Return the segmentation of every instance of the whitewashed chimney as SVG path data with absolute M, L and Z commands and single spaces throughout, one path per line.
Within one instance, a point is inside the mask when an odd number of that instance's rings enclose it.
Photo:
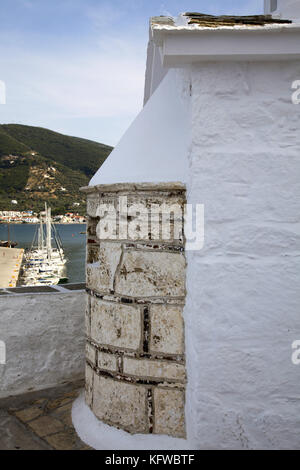
M 88 220 L 87 255 L 87 347 L 86 404 L 73 411 L 74 423 L 81 438 L 94 447 L 108 449 L 171 448 L 184 449 L 283 449 L 299 447 L 299 372 L 292 362 L 292 346 L 300 333 L 299 294 L 300 107 L 293 104 L 292 95 L 300 77 L 300 28 L 298 23 L 284 20 L 298 16 L 299 2 L 273 2 L 266 2 L 266 12 L 274 17 L 206 17 L 191 12 L 176 18 L 155 18 L 151 21 L 145 89 L 145 106 L 117 146 L 86 188 Z M 187 251 L 187 229 L 176 239 L 148 233 L 149 207 L 163 204 L 165 213 L 173 204 L 181 209 L 186 204 L 203 204 L 205 208 L 205 242 L 203 247 Z M 134 204 L 140 208 L 134 214 L 127 209 Z M 124 231 L 123 221 L 134 225 Z M 173 221 L 183 220 L 179 214 Z

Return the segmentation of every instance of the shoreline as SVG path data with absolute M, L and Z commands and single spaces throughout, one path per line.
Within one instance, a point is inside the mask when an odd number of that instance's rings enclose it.
M 53 222 L 54 225 L 86 225 L 87 222 L 64 222 L 66 223 L 60 222 Z M 9 224 L 12 225 L 38 225 L 38 223 L 24 222 L 14 222 L 10 221 Z M 8 223 L 8 221 L 3 222 L 2 220 L 0 223 L 0 225 L 7 225 Z

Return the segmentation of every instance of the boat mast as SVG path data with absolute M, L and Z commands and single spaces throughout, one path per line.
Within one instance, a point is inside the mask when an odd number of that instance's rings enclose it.
M 9 216 L 8 223 L 8 248 L 9 248 L 11 247 L 10 242 L 10 218 Z
M 43 218 L 41 214 L 40 219 L 40 233 L 41 247 L 42 252 L 44 249 L 44 235 Z
M 54 224 L 51 223 L 53 229 L 54 237 L 54 238 L 58 252 L 60 256 L 61 260 L 63 260 L 63 251 L 62 242 L 56 228 Z
M 41 227 L 39 227 L 38 232 L 38 250 L 41 250 Z
M 46 240 L 47 254 L 48 260 L 51 260 L 52 247 L 51 244 L 51 210 L 50 206 L 48 210 L 47 205 L 45 202 L 46 221 Z
M 43 222 L 42 215 L 40 212 L 40 222 L 39 220 L 40 225 L 38 231 L 38 250 L 41 251 L 43 250 L 44 246 L 43 228 Z

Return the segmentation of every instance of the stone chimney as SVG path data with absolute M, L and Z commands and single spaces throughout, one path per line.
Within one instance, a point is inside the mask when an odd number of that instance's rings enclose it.
M 177 74 L 171 72 L 145 107 L 84 191 L 87 195 L 88 232 L 87 241 L 87 279 L 88 301 L 86 318 L 87 326 L 86 402 L 97 418 L 103 422 L 131 433 L 163 434 L 175 437 L 185 437 L 185 387 L 186 381 L 183 312 L 185 301 L 185 273 L 186 269 L 184 228 L 185 180 L 187 171 L 186 148 L 188 119 L 185 97 L 178 94 Z
M 103 185 L 87 188 L 88 235 L 87 246 L 87 287 L 88 297 L 86 317 L 87 344 L 86 349 L 86 402 L 96 416 L 105 423 L 131 433 L 164 434 L 176 437 L 185 437 L 185 385 L 186 381 L 183 312 L 185 300 L 185 265 L 183 225 L 183 208 L 185 201 L 185 185 L 178 183 L 148 184 L 125 184 Z M 159 230 L 149 229 L 154 207 L 160 208 L 156 214 L 157 229 L 160 217 L 166 222 L 161 223 L 162 237 Z M 168 215 L 176 213 L 171 219 Z

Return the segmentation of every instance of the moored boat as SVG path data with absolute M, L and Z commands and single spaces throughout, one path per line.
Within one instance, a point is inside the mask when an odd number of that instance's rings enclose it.
M 18 244 L 17 242 L 9 241 L 2 241 L 1 239 L 0 243 L 0 247 L 13 248 L 15 248 Z
M 61 240 L 56 228 L 51 219 L 51 209 L 45 205 L 45 212 L 40 215 L 40 223 L 36 231 L 32 244 L 31 249 L 25 253 L 22 271 L 21 284 L 33 286 L 56 285 L 60 283 L 67 282 L 66 271 L 66 260 Z M 54 240 L 55 247 L 51 245 Z

